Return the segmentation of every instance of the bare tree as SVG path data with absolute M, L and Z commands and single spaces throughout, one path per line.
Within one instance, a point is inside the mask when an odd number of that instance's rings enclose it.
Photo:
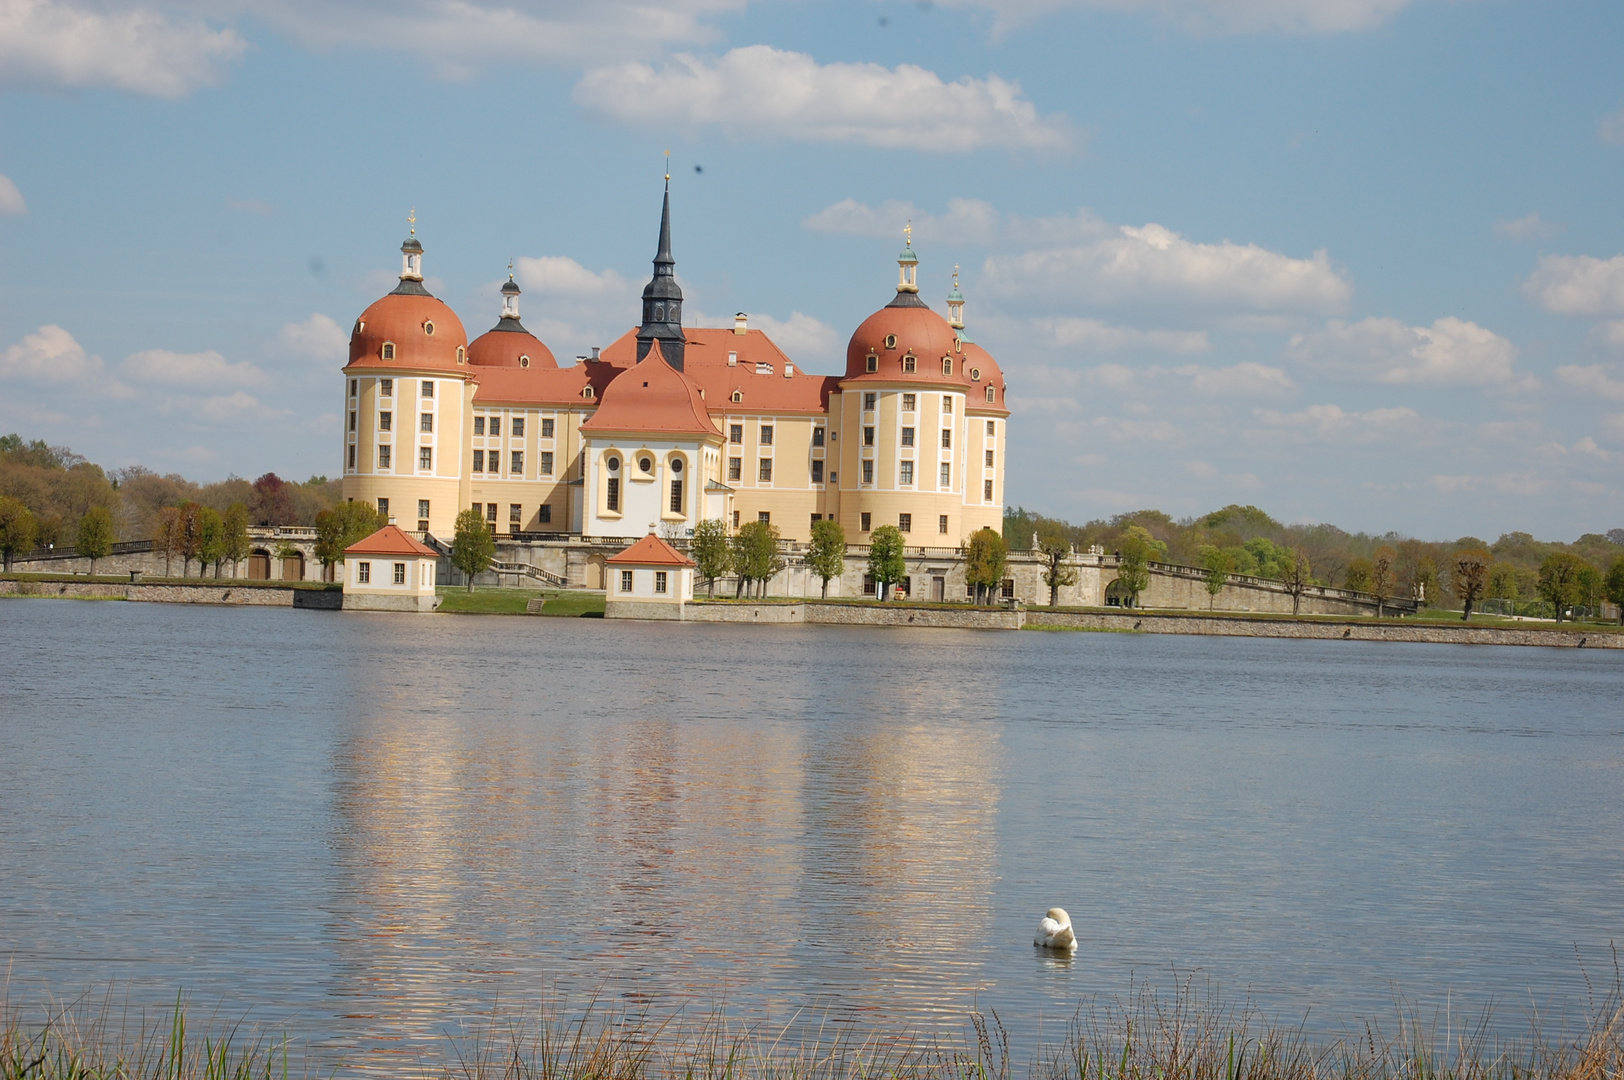
M 1450 561 L 1450 567 L 1453 589 L 1463 603 L 1462 621 L 1468 620 L 1476 602 L 1482 595 L 1487 584 L 1491 557 L 1487 551 L 1480 548 L 1469 548 L 1455 552 Z
M 1307 588 L 1313 584 L 1309 559 L 1305 552 L 1293 549 L 1283 571 L 1282 581 L 1293 600 L 1293 616 L 1300 614 L 1300 600 Z
M 1393 568 L 1397 557 L 1396 552 L 1390 547 L 1384 546 L 1377 549 L 1371 561 L 1370 584 L 1371 590 L 1378 598 L 1378 619 L 1384 615 L 1383 600 L 1393 584 Z

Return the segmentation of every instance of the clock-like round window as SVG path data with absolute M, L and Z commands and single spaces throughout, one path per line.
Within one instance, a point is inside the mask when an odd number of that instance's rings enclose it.
M 653 459 L 649 457 L 645 456 L 639 459 L 639 467 L 643 473 L 651 473 L 653 468 Z
M 676 474 L 680 474 L 683 469 L 683 463 L 681 459 L 673 459 L 670 464 L 671 471 Z
M 434 325 L 432 321 L 425 321 L 423 328 L 426 335 L 432 336 L 435 331 Z
M 519 366 L 522 368 L 528 368 L 530 365 L 530 358 L 526 355 L 522 355 L 519 359 Z
M 611 457 L 607 462 L 607 468 L 609 472 L 614 473 L 619 471 L 620 465 L 619 459 Z
M 979 368 L 972 368 L 970 371 L 970 377 L 973 382 L 979 382 L 981 375 Z
M 885 346 L 888 350 L 896 347 L 897 339 L 895 334 L 888 334 L 885 338 Z

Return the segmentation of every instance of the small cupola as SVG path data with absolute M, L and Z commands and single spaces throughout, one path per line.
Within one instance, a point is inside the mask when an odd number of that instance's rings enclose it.
M 957 331 L 962 331 L 965 325 L 963 316 L 964 298 L 958 286 L 959 268 L 956 264 L 953 274 L 953 286 L 947 297 L 947 303 L 949 315 L 948 321 L 950 326 Z
M 519 319 L 518 301 L 521 291 L 514 280 L 513 271 L 513 265 L 510 259 L 508 279 L 501 288 L 503 298 L 501 319 Z
M 423 247 L 415 235 L 415 208 L 408 218 L 410 229 L 409 237 L 402 245 L 403 262 L 400 277 L 402 281 L 423 282 L 422 263 Z
M 898 257 L 899 271 L 898 293 L 918 293 L 917 268 L 918 258 L 911 248 L 911 219 L 905 227 L 905 248 Z

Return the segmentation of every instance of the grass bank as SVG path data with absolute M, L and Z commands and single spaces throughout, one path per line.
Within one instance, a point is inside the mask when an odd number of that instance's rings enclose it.
M 524 615 L 531 600 L 540 599 L 545 601 L 541 615 L 557 617 L 602 617 L 605 610 L 605 596 L 601 592 L 477 587 L 471 593 L 464 587 L 442 587 L 436 590 L 441 600 L 439 612 L 454 613 Z
M 1186 983 L 1168 996 L 1141 989 L 1120 1002 L 1084 1004 L 1055 1042 L 1035 1047 L 1013 1046 L 997 1015 L 969 1014 L 959 1037 L 927 1038 L 905 1032 L 856 1034 L 846 1025 L 803 1014 L 781 1029 L 745 1023 L 716 1012 L 700 1020 L 588 1009 L 570 1018 L 555 1009 L 483 1018 L 392 1074 L 449 1080 L 1013 1080 L 1455 1080 L 1612 1080 L 1624 1074 L 1624 1017 L 1617 992 L 1596 1003 L 1571 1031 L 1557 1036 L 1534 1022 L 1525 1038 L 1509 1041 L 1492 1035 L 1488 1012 L 1465 1019 L 1451 1013 L 1426 1019 L 1401 1006 L 1386 1024 L 1350 1016 L 1339 1037 L 1313 1038 L 1300 1025 L 1273 1023 L 1248 1004 L 1231 1005 Z M 135 1019 L 106 1000 L 97 1009 L 78 1002 L 31 1021 L 10 1007 L 0 1021 L 0 1080 L 272 1080 L 336 1073 L 332 1063 L 313 1061 L 282 1037 L 245 1030 L 242 1024 L 194 1024 L 180 1001 L 168 1016 Z

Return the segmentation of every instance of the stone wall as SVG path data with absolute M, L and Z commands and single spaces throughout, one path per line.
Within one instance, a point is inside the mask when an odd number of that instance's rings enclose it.
M 1597 648 L 1624 649 L 1624 634 L 1584 628 L 1478 626 L 1463 624 L 1459 626 L 1353 621 L 1313 621 L 1130 612 L 1118 613 L 1067 612 L 1036 609 L 1025 612 L 1025 625 L 1102 630 L 1122 630 L 1157 633 L 1312 639 Z
M 0 595 L 51 597 L 78 599 L 120 599 L 137 602 L 149 602 L 243 606 L 276 606 L 323 610 L 339 610 L 343 603 L 343 593 L 337 590 L 284 588 L 272 586 L 238 584 L 159 584 L 155 583 L 121 584 L 97 582 L 29 581 L 0 580 Z
M 179 555 L 170 559 L 166 574 L 166 561 L 162 554 L 146 550 L 127 553 L 116 553 L 96 561 L 95 572 L 97 576 L 127 576 L 133 570 L 148 576 L 190 576 L 197 580 L 242 580 L 249 576 L 249 562 L 245 559 L 234 567 L 228 562 L 222 565 L 217 579 L 211 566 L 200 578 L 195 560 L 183 568 Z M 249 530 L 251 550 L 272 553 L 271 570 L 273 580 L 282 580 L 283 563 L 274 557 L 275 551 L 285 543 L 303 555 L 303 574 L 297 580 L 316 582 L 324 580 L 324 569 L 315 556 L 315 529 L 300 527 L 253 527 Z M 32 574 L 91 574 L 90 561 L 65 548 L 55 553 L 43 554 L 36 549 L 32 557 L 13 559 L 12 572 Z
M 791 601 L 690 603 L 682 605 L 679 613 L 672 604 L 670 614 L 647 612 L 648 605 L 626 604 L 611 601 L 605 611 L 608 618 L 677 618 L 692 622 L 729 623 L 823 624 L 974 629 L 1020 629 L 1022 613 L 1017 609 L 930 607 L 911 605 L 869 605 Z

